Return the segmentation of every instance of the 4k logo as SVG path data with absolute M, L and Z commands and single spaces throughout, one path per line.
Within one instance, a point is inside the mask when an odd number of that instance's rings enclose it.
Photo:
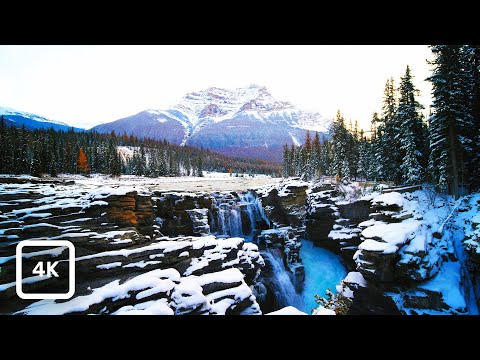
M 72 297 L 75 291 L 75 249 L 71 242 L 63 240 L 54 241 L 50 240 L 40 241 L 26 240 L 19 243 L 16 248 L 16 287 L 17 295 L 23 299 L 68 299 Z M 68 283 L 67 287 L 65 292 L 58 292 L 56 287 L 53 292 L 33 293 L 24 289 L 24 284 L 30 284 L 45 281 L 45 280 L 54 281 L 61 289 Z M 52 253 L 58 254 L 63 253 L 62 249 L 56 251 L 64 246 L 68 251 L 68 260 L 50 261 L 38 261 L 33 268 L 28 266 L 24 269 L 23 259 L 31 257 L 35 254 L 35 257 L 46 256 L 51 256 Z M 31 252 L 23 253 L 23 248 L 30 247 L 52 248 L 52 252 L 43 250 L 35 252 Z M 64 262 L 63 261 L 68 261 L 68 268 Z M 60 261 L 64 264 L 59 266 Z M 23 278 L 24 273 L 28 274 Z
M 40 261 L 40 263 L 39 261 L 33 270 L 32 269 L 32 274 L 40 276 L 44 276 L 45 274 L 46 273 L 48 277 L 54 276 L 55 277 L 59 277 L 58 273 L 54 270 L 55 266 L 58 265 L 58 261 L 54 262 L 52 265 L 50 261 L 46 261 L 46 267 L 47 271 L 46 272 L 42 269 L 44 268 L 43 264 L 45 263 Z

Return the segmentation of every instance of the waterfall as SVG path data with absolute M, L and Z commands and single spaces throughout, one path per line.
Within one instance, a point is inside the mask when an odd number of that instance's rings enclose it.
M 242 225 L 241 212 L 237 209 L 231 209 L 230 212 L 230 232 L 231 236 L 241 237 L 243 234 Z
M 217 234 L 235 237 L 243 237 L 251 241 L 253 238 L 253 232 L 256 227 L 256 222 L 260 220 L 265 221 L 269 226 L 270 222 L 264 212 L 260 200 L 249 192 L 240 196 L 235 193 L 220 193 L 214 194 L 214 207 L 216 210 L 216 227 L 211 224 L 210 227 L 216 230 Z
M 260 229 L 265 229 L 266 225 L 271 226 L 271 222 L 267 217 L 263 208 L 261 199 L 250 192 L 239 194 L 232 192 L 225 193 L 216 193 L 212 194 L 214 199 L 212 212 L 213 216 L 210 228 L 219 236 L 243 237 L 248 242 L 252 242 Z M 266 261 L 267 265 L 262 271 L 263 275 L 263 280 L 270 292 L 273 300 L 272 304 L 265 305 L 269 307 L 273 305 L 274 311 L 287 306 L 294 306 L 299 309 L 306 308 L 301 294 L 296 291 L 294 284 L 293 274 L 284 266 L 284 258 L 288 258 L 289 254 L 290 248 L 283 249 L 273 246 L 268 246 L 260 251 L 262 256 Z M 274 232 L 279 236 L 288 237 L 279 242 L 289 244 L 288 232 L 283 233 L 282 229 L 278 229 Z M 287 253 L 285 257 L 283 251 Z
M 248 192 L 240 197 L 241 201 L 245 203 L 247 206 L 248 213 L 250 218 L 251 224 L 255 224 L 255 219 L 261 218 L 270 228 L 271 224 L 270 221 L 266 215 L 263 208 L 262 204 L 261 199 L 255 196 L 250 192 Z
M 293 284 L 292 279 L 288 272 L 286 271 L 283 262 L 281 253 L 273 254 L 272 251 L 279 251 L 273 248 L 262 252 L 262 256 L 267 260 L 271 267 L 272 274 L 270 282 L 275 294 L 276 308 L 280 309 L 286 306 L 293 306 L 299 309 L 304 308 L 304 302 L 300 294 L 297 293 Z

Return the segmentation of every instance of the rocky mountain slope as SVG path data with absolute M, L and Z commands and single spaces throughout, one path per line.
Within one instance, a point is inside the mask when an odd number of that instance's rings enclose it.
M 281 161 L 281 147 L 285 144 L 301 144 L 304 140 L 306 130 L 317 131 L 327 134 L 331 121 L 318 113 L 312 113 L 299 109 L 289 102 L 275 100 L 265 87 L 253 85 L 248 87 L 231 90 L 212 87 L 205 90 L 190 93 L 184 96 L 179 103 L 166 110 L 147 110 L 131 116 L 92 128 L 100 132 L 132 133 L 141 137 L 165 138 L 169 142 L 207 148 L 227 155 Z

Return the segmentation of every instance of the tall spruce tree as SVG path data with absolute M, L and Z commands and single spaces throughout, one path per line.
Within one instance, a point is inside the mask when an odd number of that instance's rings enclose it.
M 301 174 L 304 179 L 308 180 L 312 179 L 314 175 L 313 159 L 312 148 L 313 150 L 310 132 L 307 129 L 305 143 L 303 149 L 303 155 L 302 170 Z
M 471 137 L 473 144 L 471 157 L 468 160 L 469 173 L 467 179 L 470 185 L 472 191 L 480 189 L 480 45 L 465 45 L 462 50 L 462 60 L 464 67 L 464 72 L 467 84 L 468 102 L 469 102 L 468 109 L 473 120 L 473 124 L 469 134 L 466 135 Z
M 386 152 L 387 144 L 384 134 L 385 134 L 385 126 L 384 122 L 380 119 L 377 112 L 374 112 L 371 122 L 371 131 L 372 135 L 371 142 L 371 154 L 372 164 L 370 170 L 371 176 L 374 181 L 378 181 L 385 180 L 388 172 L 384 157 Z
M 421 112 L 423 106 L 415 99 L 418 92 L 413 83 L 413 78 L 411 74 L 409 66 L 407 64 L 405 75 L 401 78 L 399 88 L 399 102 L 398 109 L 396 113 L 396 121 L 399 125 L 398 137 L 400 141 L 398 151 L 400 155 L 400 168 L 403 182 L 408 185 L 419 184 L 424 178 L 425 167 L 424 169 L 426 154 L 422 151 L 423 145 L 426 141 L 424 137 L 423 122 L 423 116 Z
M 429 168 L 435 185 L 442 191 L 448 190 L 457 199 L 460 195 L 459 187 L 461 182 L 465 182 L 469 177 L 468 159 L 473 156 L 473 143 L 471 131 L 474 126 L 472 114 L 469 108 L 468 95 L 469 89 L 468 78 L 464 71 L 462 60 L 462 45 L 435 45 L 430 47 L 434 55 L 432 74 L 427 80 L 432 81 L 433 95 L 433 113 L 429 120 L 429 135 L 430 149 Z
M 358 177 L 361 179 L 367 180 L 371 179 L 370 168 L 371 159 L 370 156 L 371 152 L 370 151 L 370 144 L 365 136 L 363 129 L 360 129 L 359 135 L 358 154 L 359 154 L 358 161 L 358 169 L 357 167 Z
M 349 145 L 348 150 L 349 171 L 353 179 L 356 179 L 358 175 L 359 157 L 359 148 L 360 142 L 359 135 L 358 122 L 356 119 L 353 128 L 350 120 L 350 132 L 348 135 L 348 141 Z
M 283 178 L 288 178 L 290 173 L 290 152 L 288 147 L 288 143 L 283 146 L 282 165 L 282 174 Z
M 345 126 L 345 121 L 343 116 L 339 109 L 333 122 L 332 131 L 332 154 L 333 152 L 332 165 L 333 175 L 334 175 L 342 179 L 349 179 L 351 175 L 350 172 L 350 167 L 348 155 L 349 139 L 348 132 Z
M 397 151 L 392 151 L 392 149 L 400 149 L 400 125 L 396 116 L 397 108 L 397 96 L 393 77 L 387 80 L 385 87 L 382 108 L 382 116 L 381 121 L 383 126 L 377 128 L 381 133 L 380 139 L 382 140 L 380 144 L 382 153 L 381 157 L 384 174 L 383 175 L 386 180 L 391 180 L 398 183 L 401 182 L 402 178 L 400 169 L 401 157 Z
M 312 146 L 312 166 L 314 177 L 319 178 L 322 174 L 323 176 L 322 170 L 320 165 L 321 163 L 321 159 L 322 155 L 320 139 L 318 132 L 316 130 L 314 140 Z
M 31 161 L 30 166 L 30 174 L 33 176 L 40 177 L 42 174 L 41 150 L 41 143 L 38 141 L 34 141 L 33 148 L 33 152 Z
M 28 158 L 29 160 L 28 145 L 28 133 L 25 127 L 25 125 L 23 125 L 21 130 L 20 133 L 20 137 L 19 144 L 20 148 L 18 154 L 19 154 L 19 158 L 17 160 L 17 164 L 19 171 L 21 174 L 25 174 L 29 172 L 29 165 Z

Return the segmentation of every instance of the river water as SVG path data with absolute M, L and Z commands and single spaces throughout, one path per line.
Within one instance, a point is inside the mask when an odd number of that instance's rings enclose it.
M 300 256 L 304 265 L 305 271 L 305 284 L 301 295 L 303 302 L 301 310 L 309 314 L 311 313 L 312 308 L 317 307 L 314 295 L 325 297 L 325 293 L 328 288 L 335 293 L 335 288 L 347 274 L 347 270 L 341 261 L 339 256 L 332 252 L 323 248 L 316 246 L 311 240 L 302 239 L 302 247 L 300 251 Z

